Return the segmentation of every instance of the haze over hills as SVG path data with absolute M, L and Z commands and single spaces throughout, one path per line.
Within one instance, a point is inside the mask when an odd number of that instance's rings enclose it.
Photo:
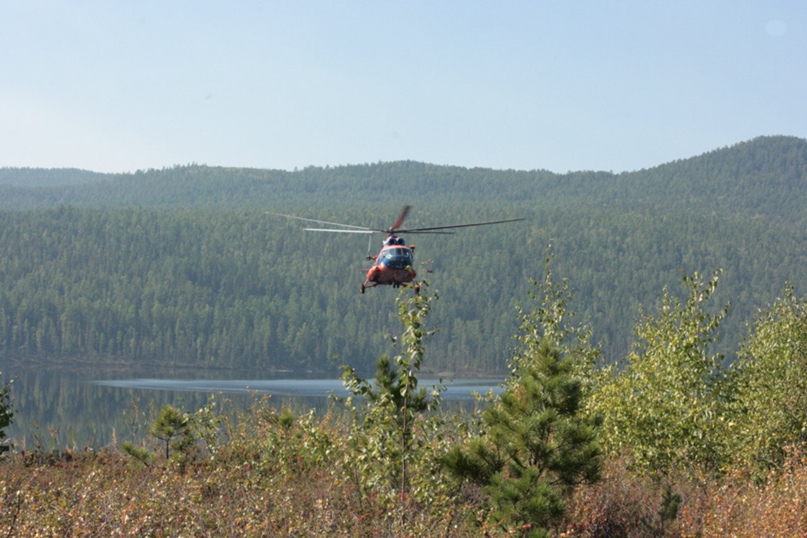
M 138 206 L 143 207 L 265 207 L 277 205 L 316 206 L 322 204 L 387 203 L 393 196 L 416 206 L 443 196 L 457 202 L 507 202 L 531 200 L 537 203 L 585 204 L 630 211 L 687 210 L 697 212 L 746 213 L 797 222 L 807 218 L 804 197 L 807 193 L 807 140 L 793 137 L 775 136 L 759 138 L 641 171 L 619 173 L 583 171 L 557 174 L 542 170 L 520 171 L 439 166 L 410 161 L 329 167 L 310 167 L 294 172 L 192 165 L 124 174 L 102 174 L 71 169 L 0 169 L 0 209 L 29 209 L 68 205 L 96 207 Z
M 328 369 L 333 355 L 365 367 L 387 349 L 385 334 L 396 329 L 392 289 L 357 296 L 367 238 L 338 238 L 304 234 L 299 223 L 265 215 L 265 210 L 372 227 L 388 225 L 403 204 L 414 205 L 408 223 L 422 226 L 524 216 L 525 223 L 467 230 L 450 237 L 407 237 L 418 244 L 418 262 L 431 259 L 429 280 L 441 295 L 432 317 L 441 330 L 431 344 L 435 369 L 503 372 L 515 327 L 514 303 L 525 304 L 529 278 L 542 276 L 545 245 L 551 242 L 556 276 L 567 277 L 576 291 L 574 309 L 590 324 L 609 361 L 618 359 L 630 348 L 630 331 L 641 309 L 651 312 L 665 285 L 675 292 L 682 275 L 724 269 L 716 299 L 733 303 L 725 327 L 724 352 L 734 354 L 755 311 L 771 301 L 788 281 L 802 294 L 807 278 L 807 140 L 772 135 L 648 169 L 622 173 L 585 171 L 557 174 L 546 171 L 470 169 L 406 161 L 282 171 L 191 165 L 126 174 L 100 174 L 78 170 L 0 169 L 0 353 L 8 357 L 40 356 L 55 360 L 78 357 L 139 361 L 173 360 L 213 366 Z

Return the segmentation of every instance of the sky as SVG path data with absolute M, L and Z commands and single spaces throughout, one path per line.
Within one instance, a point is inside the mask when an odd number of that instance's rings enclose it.
M 133 1 L 0 0 L 0 167 L 74 168 L 117 173 L 193 164 L 292 170 L 298 168 L 413 160 L 435 164 L 500 169 L 567 171 L 633 171 L 696 155 L 765 135 L 807 136 L 807 2 L 802 0 L 550 1 L 407 0 Z

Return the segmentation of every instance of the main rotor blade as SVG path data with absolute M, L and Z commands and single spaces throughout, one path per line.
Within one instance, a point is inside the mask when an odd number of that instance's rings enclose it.
M 351 230 L 345 229 L 323 228 L 304 228 L 304 231 L 324 232 L 343 233 L 369 234 L 377 233 L 373 230 L 369 229 L 361 229 Z
M 364 232 L 357 232 L 360 233 L 369 233 L 373 231 L 370 228 L 345 224 L 300 217 L 296 216 L 282 214 L 266 211 L 265 213 L 267 214 L 289 218 L 303 221 L 312 222 L 320 224 L 324 224 L 336 226 L 341 226 L 347 228 L 352 228 L 358 230 L 364 230 Z M 337 231 L 335 230 L 324 230 L 327 231 Z
M 393 225 L 389 230 L 389 233 L 394 233 L 403 223 L 411 207 L 410 205 L 405 205 L 402 209 L 400 214 Z
M 520 218 L 452 225 L 403 229 L 399 229 L 412 206 L 405 205 L 392 227 L 387 229 L 379 228 L 371 228 L 308 218 L 282 214 L 266 211 L 266 214 L 284 217 L 302 221 L 341 227 L 350 229 L 318 228 L 305 228 L 306 231 L 341 233 L 351 233 L 370 234 L 377 232 L 393 235 L 400 233 L 417 233 L 450 234 L 454 232 L 442 231 L 460 228 L 481 226 L 521 221 L 525 220 L 525 218 Z
M 458 228 L 481 226 L 512 222 L 522 221 L 526 218 L 516 218 L 514 219 L 510 219 L 482 222 L 472 223 L 453 225 L 430 227 L 406 229 L 397 230 L 398 233 L 426 233 L 438 230 L 442 230 Z

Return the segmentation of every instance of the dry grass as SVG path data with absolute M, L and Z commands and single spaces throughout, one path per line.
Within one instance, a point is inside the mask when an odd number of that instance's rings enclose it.
M 62 453 L 54 455 L 12 453 L 0 462 L 0 537 L 196 536 L 322 536 L 345 537 L 388 536 L 480 536 L 480 530 L 473 522 L 485 513 L 481 491 L 467 486 L 455 489 L 452 494 L 424 503 L 405 495 L 391 506 L 380 496 L 360 493 L 343 465 L 347 443 L 338 424 L 327 418 L 292 431 L 281 431 L 270 412 L 258 411 L 211 451 L 201 451 L 183 462 L 159 459 L 147 467 L 118 449 Z M 556 535 L 567 537 L 686 537 L 807 536 L 807 457 L 795 450 L 781 471 L 770 475 L 766 481 L 756 482 L 739 473 L 712 480 L 696 479 L 685 473 L 661 481 L 638 477 L 631 473 L 624 459 L 608 461 L 601 483 L 577 491 L 570 501 L 568 517 Z
M 773 472 L 763 482 L 739 471 L 720 478 L 694 477 L 690 470 L 659 480 L 637 476 L 629 471 L 624 459 L 608 461 L 603 480 L 596 485 L 576 493 L 571 504 L 567 524 L 561 536 L 585 538 L 628 537 L 632 538 L 675 537 L 723 538 L 728 537 L 776 537 L 789 538 L 807 535 L 807 455 L 794 450 L 782 470 Z M 678 500 L 677 511 L 664 511 Z

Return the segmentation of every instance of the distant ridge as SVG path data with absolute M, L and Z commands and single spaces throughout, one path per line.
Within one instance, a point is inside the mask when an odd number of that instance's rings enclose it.
M 708 152 L 698 156 L 671 162 L 646 170 L 622 174 L 615 179 L 615 191 L 603 201 L 626 210 L 641 207 L 649 211 L 659 211 L 672 209 L 706 213 L 736 214 L 796 222 L 807 222 L 807 140 L 795 137 L 777 136 L 766 136 Z M 623 193 L 621 201 L 616 192 Z
M 20 187 L 30 187 L 34 188 L 73 185 L 108 179 L 111 175 L 70 168 L 49 169 L 39 168 L 15 168 L 5 167 L 0 169 L 0 185 L 12 185 Z
M 765 136 L 644 170 L 619 173 L 586 171 L 557 174 L 545 170 L 517 171 L 438 165 L 408 161 L 306 168 L 292 172 L 277 170 L 190 165 L 122 174 L 101 174 L 72 169 L 0 169 L 0 209 L 30 209 L 69 205 L 84 207 L 308 207 L 387 203 L 391 196 L 404 196 L 409 204 L 517 202 L 529 200 L 550 204 L 581 204 L 624 211 L 682 211 L 746 214 L 791 222 L 807 222 L 807 140 L 788 136 Z

